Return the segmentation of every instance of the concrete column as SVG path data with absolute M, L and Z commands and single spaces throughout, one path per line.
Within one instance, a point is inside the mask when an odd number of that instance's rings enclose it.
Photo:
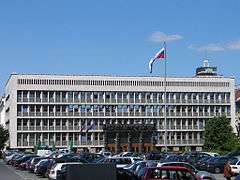
M 73 145 L 74 147 L 75 145 L 75 133 L 73 133 L 72 141 Z
M 98 143 L 96 144 L 100 145 L 100 133 L 98 131 L 97 135 L 98 139 L 97 137 L 97 141 Z
M 81 132 L 78 137 L 79 145 L 82 145 L 82 137 Z
M 105 150 L 109 149 L 107 147 L 108 143 L 107 138 L 107 133 L 105 131 L 103 135 L 104 143 L 104 150 Z
M 154 147 L 154 140 L 153 133 L 151 133 L 151 142 L 150 151 L 152 151 Z
M 47 141 L 48 144 L 46 145 L 50 146 L 51 145 L 50 140 L 50 133 L 46 133 L 48 134 L 48 143 Z
M 119 133 L 116 133 L 115 140 L 115 153 L 119 153 L 120 151 L 119 137 Z
M 144 133 L 140 132 L 139 137 L 139 153 L 142 153 L 143 151 L 143 134 Z
M 61 147 L 63 143 L 62 140 L 62 133 L 60 133 L 60 145 Z
M 131 152 L 132 150 L 132 139 L 130 131 L 128 134 L 128 151 Z

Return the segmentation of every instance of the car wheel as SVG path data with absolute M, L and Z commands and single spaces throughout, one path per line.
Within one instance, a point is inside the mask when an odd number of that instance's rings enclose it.
M 220 168 L 216 167 L 214 170 L 214 172 L 218 174 L 219 172 L 220 174 Z

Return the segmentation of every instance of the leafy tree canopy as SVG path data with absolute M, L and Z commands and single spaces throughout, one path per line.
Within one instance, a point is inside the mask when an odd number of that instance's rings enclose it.
M 7 141 L 9 136 L 8 131 L 9 130 L 4 129 L 4 128 L 1 124 L 0 127 L 0 150 L 4 148 L 6 141 Z
M 238 148 L 239 146 L 239 141 L 237 137 L 234 133 L 232 128 L 230 124 L 230 120 L 223 116 L 224 117 L 215 117 L 211 119 L 209 119 L 206 123 L 204 135 L 205 142 L 204 145 L 205 149 L 209 151 L 215 151 L 222 152 L 231 151 Z

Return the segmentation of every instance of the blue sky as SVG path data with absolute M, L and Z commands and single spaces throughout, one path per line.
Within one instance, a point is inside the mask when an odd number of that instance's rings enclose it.
M 167 70 L 169 76 L 193 76 L 196 67 L 202 64 L 202 60 L 205 56 L 210 59 L 210 64 L 217 66 L 219 73 L 225 76 L 235 76 L 237 85 L 239 83 L 240 51 L 240 1 L 234 0 L 225 1 L 217 0 L 203 0 L 199 1 L 187 0 L 145 0 L 140 1 L 134 0 L 90 0 L 86 1 L 76 0 L 11 0 L 1 1 L 0 8 L 0 90 L 1 92 L 11 72 L 24 73 L 83 74 L 137 75 L 149 76 L 148 63 L 151 57 L 161 48 L 163 39 L 167 41 L 167 51 L 168 61 Z M 163 62 L 155 62 L 152 75 L 163 75 Z

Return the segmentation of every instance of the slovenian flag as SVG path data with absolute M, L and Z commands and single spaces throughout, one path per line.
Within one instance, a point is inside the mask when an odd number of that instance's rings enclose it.
M 166 58 L 165 47 L 164 47 L 158 52 L 157 52 L 155 56 L 154 55 L 154 59 L 153 57 L 149 62 L 149 65 L 150 73 L 152 73 L 152 67 L 155 60 L 160 59 Z

